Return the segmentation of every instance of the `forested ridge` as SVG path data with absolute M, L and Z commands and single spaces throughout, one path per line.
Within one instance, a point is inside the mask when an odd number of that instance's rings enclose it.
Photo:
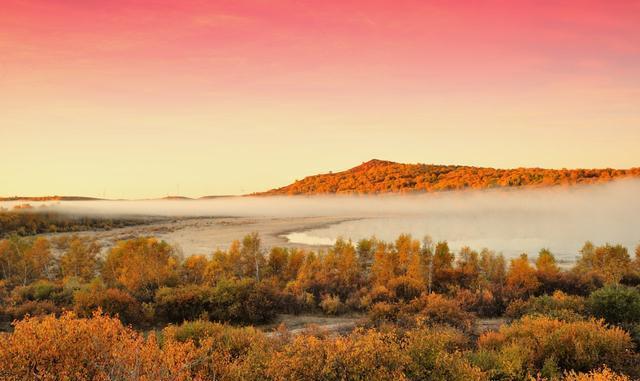
M 375 159 L 345 171 L 310 176 L 286 186 L 257 194 L 261 195 L 302 195 L 325 194 L 365 194 L 388 193 L 429 192 L 451 190 L 503 188 L 510 187 L 537 187 L 602 183 L 625 177 L 640 177 L 640 168 L 622 169 L 551 169 L 533 168 L 499 169 L 468 166 L 416 164 L 405 164 Z
M 173 246 L 149 236 L 121 241 L 106 251 L 93 238 L 70 234 L 53 238 L 12 236 L 0 241 L 0 321 L 14 321 L 12 332 L 0 333 L 0 380 L 378 380 L 630 380 L 640 378 L 640 246 L 632 254 L 621 245 L 584 243 L 573 268 L 560 269 L 552 252 L 544 248 L 532 258 L 525 255 L 509 260 L 491 250 L 464 248 L 454 253 L 446 241 L 437 242 L 401 235 L 392 243 L 371 238 L 355 242 L 339 240 L 326 251 L 261 246 L 260 237 L 254 233 L 234 242 L 228 250 L 183 258 Z M 269 335 L 248 325 L 268 322 L 281 313 L 339 315 L 352 312 L 364 316 L 358 328 L 345 336 L 310 328 L 303 334 L 291 335 L 283 325 Z M 508 322 L 497 331 L 477 332 L 474 324 L 479 317 L 501 317 Z

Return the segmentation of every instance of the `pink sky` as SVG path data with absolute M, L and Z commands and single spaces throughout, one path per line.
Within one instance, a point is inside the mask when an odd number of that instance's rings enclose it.
M 399 161 L 451 163 L 508 167 L 521 166 L 575 167 L 640 166 L 640 1 L 92 1 L 28 1 L 4 0 L 0 12 L 0 128 L 3 148 L 0 152 L 0 168 L 9 180 L 0 194 L 96 193 L 108 184 L 116 196 L 149 196 L 170 193 L 178 182 L 189 195 L 248 192 L 273 187 L 314 172 L 343 169 L 373 157 Z

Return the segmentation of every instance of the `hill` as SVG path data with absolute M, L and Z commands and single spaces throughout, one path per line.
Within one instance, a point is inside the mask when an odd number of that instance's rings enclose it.
M 52 201 L 88 201 L 103 200 L 99 198 L 77 196 L 37 196 L 33 197 L 29 196 L 15 196 L 11 197 L 0 197 L 0 201 L 31 201 L 35 202 Z
M 420 164 L 405 164 L 374 159 L 342 172 L 322 174 L 310 176 L 286 186 L 257 194 L 258 195 L 303 195 L 326 194 L 365 194 L 431 192 L 450 190 L 500 188 L 513 187 L 540 187 L 562 185 L 590 184 L 606 182 L 625 177 L 640 177 L 640 168 L 624 169 L 553 169 L 531 168 L 501 169 L 467 166 Z

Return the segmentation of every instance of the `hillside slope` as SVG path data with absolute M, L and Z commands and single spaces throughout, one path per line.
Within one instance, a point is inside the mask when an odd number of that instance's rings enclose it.
M 505 187 L 534 187 L 599 183 L 625 177 L 640 177 L 640 168 L 625 169 L 550 169 L 532 168 L 500 169 L 465 166 L 413 164 L 404 164 L 374 159 L 346 171 L 310 176 L 283 187 L 260 193 L 257 195 L 302 195 L 325 194 L 366 194 L 389 193 L 431 192 L 447 190 L 474 189 L 483 189 Z

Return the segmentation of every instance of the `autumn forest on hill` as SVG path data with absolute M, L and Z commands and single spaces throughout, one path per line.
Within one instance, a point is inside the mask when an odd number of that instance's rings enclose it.
M 622 169 L 549 169 L 533 168 L 499 169 L 467 166 L 445 165 L 405 164 L 373 159 L 347 171 L 310 176 L 286 186 L 257 194 L 262 195 L 304 195 L 327 194 L 361 194 L 431 192 L 451 190 L 504 188 L 517 187 L 538 187 L 603 183 L 626 177 L 640 177 L 640 168 Z

